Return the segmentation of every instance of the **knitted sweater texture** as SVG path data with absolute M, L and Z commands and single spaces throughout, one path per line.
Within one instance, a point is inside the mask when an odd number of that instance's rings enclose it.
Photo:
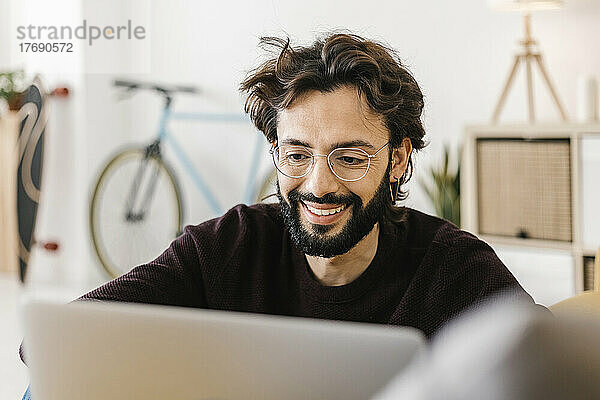
M 293 242 L 281 216 L 279 204 L 261 204 L 252 206 L 238 205 L 221 217 L 189 227 L 154 261 L 136 267 L 126 274 L 84 295 L 82 299 L 135 302 L 201 308 L 411 326 L 422 330 L 429 338 L 455 314 L 499 291 L 510 291 L 530 298 L 488 245 L 474 236 L 441 219 L 408 208 L 404 209 L 404 219 L 401 223 L 381 222 L 377 253 L 369 266 L 357 279 L 343 286 L 323 286 L 314 277 L 304 255 Z

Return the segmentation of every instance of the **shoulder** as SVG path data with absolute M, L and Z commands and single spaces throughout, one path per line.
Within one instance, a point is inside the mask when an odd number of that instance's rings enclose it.
M 228 210 L 223 216 L 209 220 L 197 225 L 190 225 L 186 226 L 184 232 L 194 238 L 200 238 L 205 239 L 211 237 L 215 239 L 224 238 L 233 235 L 233 236 L 248 235 L 258 230 L 263 231 L 278 230 L 282 230 L 282 223 L 279 204 L 257 204 L 249 206 L 240 204 Z
M 283 237 L 283 225 L 278 204 L 258 204 L 250 206 L 241 204 L 232 208 L 220 217 L 212 219 L 197 225 L 187 225 L 181 238 L 186 237 L 194 243 L 195 249 L 201 260 L 212 260 L 220 264 L 226 264 L 228 260 L 246 256 L 251 252 L 255 252 L 261 248 L 274 246 Z
M 407 209 L 406 221 L 407 235 L 406 241 L 407 245 L 406 254 L 415 265 L 416 270 L 408 290 L 407 301 L 411 301 L 418 305 L 419 313 L 415 317 L 420 327 L 430 335 L 443 323 L 466 308 L 479 304 L 491 296 L 499 295 L 514 297 L 522 297 L 528 301 L 533 301 L 498 257 L 491 246 L 470 233 L 462 230 L 448 221 L 413 210 Z
M 472 234 L 461 229 L 452 223 L 439 217 L 433 216 L 411 208 L 405 208 L 405 223 L 407 244 L 409 247 L 422 248 L 430 248 L 431 246 L 445 248 L 454 248 L 464 246 L 477 245 L 485 243 Z
M 403 217 L 401 223 L 405 235 L 406 245 L 410 248 L 426 249 L 432 246 L 439 247 L 443 247 L 452 246 L 455 241 L 465 238 L 477 239 L 473 235 L 461 230 L 455 225 L 448 221 L 432 215 L 430 215 L 414 209 L 405 207 L 403 210 Z
M 284 231 L 278 204 L 258 204 L 250 206 L 240 204 L 230 209 L 223 215 L 197 225 L 190 225 L 186 226 L 183 234 L 177 240 L 186 243 L 187 251 L 193 252 L 197 264 L 202 272 L 204 281 L 210 288 L 214 285 L 223 271 L 237 268 L 241 265 L 252 264 L 253 260 L 265 258 L 264 253 L 270 251 L 276 251 L 281 242 L 284 235 Z
M 423 256 L 421 267 L 430 274 L 436 276 L 447 284 L 456 284 L 462 286 L 468 286 L 481 287 L 483 291 L 492 291 L 501 287 L 518 285 L 514 277 L 498 257 L 490 245 L 470 233 L 459 228 L 451 222 L 411 209 L 407 209 L 407 220 L 408 226 L 407 239 L 408 247 L 420 249 Z

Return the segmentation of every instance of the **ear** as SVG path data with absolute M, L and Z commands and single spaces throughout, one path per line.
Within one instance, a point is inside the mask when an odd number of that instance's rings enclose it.
M 276 148 L 278 144 L 277 140 L 272 140 L 274 141 L 268 141 L 269 145 L 269 152 Z
M 412 151 L 412 145 L 410 139 L 405 137 L 399 147 L 393 149 L 391 154 L 392 162 L 392 167 L 390 173 L 390 183 L 394 183 L 403 175 L 407 168 L 409 159 Z

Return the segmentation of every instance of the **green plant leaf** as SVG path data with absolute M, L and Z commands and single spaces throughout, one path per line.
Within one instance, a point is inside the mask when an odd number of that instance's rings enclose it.
M 456 157 L 456 168 L 452 168 L 451 161 L 450 146 L 446 144 L 443 151 L 443 160 L 441 166 L 431 166 L 428 171 L 430 180 L 426 181 L 421 178 L 419 181 L 427 196 L 430 200 L 436 212 L 439 216 L 452 222 L 460 227 L 460 147 L 458 157 Z

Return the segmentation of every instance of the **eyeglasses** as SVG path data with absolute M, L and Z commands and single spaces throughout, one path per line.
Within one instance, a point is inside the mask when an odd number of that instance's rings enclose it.
M 327 158 L 327 163 L 332 173 L 341 180 L 350 182 L 362 179 L 367 173 L 372 160 L 384 148 L 389 145 L 389 141 L 371 155 L 364 150 L 359 148 L 337 148 L 333 150 L 327 155 L 313 153 L 311 149 L 300 145 L 288 145 L 286 144 L 275 147 L 270 150 L 274 164 L 278 171 L 284 175 L 291 178 L 301 178 L 309 174 L 313 167 L 315 162 L 315 157 L 323 157 Z

